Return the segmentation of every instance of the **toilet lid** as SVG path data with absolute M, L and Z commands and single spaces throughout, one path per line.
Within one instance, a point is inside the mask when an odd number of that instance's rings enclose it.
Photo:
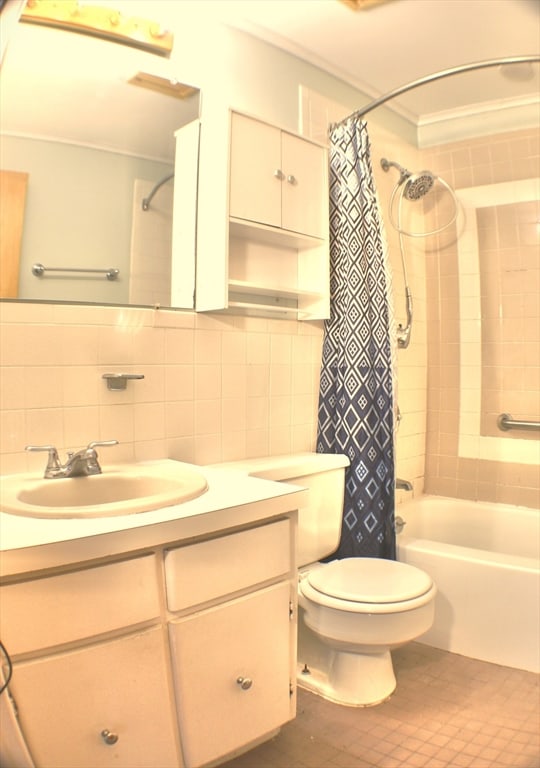
M 432 586 L 432 580 L 427 573 L 413 566 L 393 560 L 359 557 L 332 561 L 326 565 L 310 572 L 307 578 L 310 585 L 316 590 L 328 596 L 352 602 L 371 603 L 389 603 L 409 600 L 426 593 Z

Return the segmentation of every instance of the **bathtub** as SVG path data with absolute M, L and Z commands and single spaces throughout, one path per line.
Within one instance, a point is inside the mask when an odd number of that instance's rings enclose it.
M 399 505 L 395 514 L 406 522 L 402 532 L 397 534 L 397 559 L 429 572 L 438 587 L 433 628 L 417 639 L 422 643 L 474 658 L 529 671 L 540 672 L 540 512 L 533 509 L 425 495 L 416 500 Z

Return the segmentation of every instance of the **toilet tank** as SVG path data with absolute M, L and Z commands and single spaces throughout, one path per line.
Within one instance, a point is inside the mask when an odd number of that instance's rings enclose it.
M 300 486 L 309 490 L 308 504 L 298 511 L 298 533 L 297 550 L 299 567 L 315 562 L 335 551 L 340 541 L 344 494 L 345 470 L 349 463 L 348 457 L 340 454 L 302 453 L 251 459 L 216 466 L 245 470 L 251 476 Z

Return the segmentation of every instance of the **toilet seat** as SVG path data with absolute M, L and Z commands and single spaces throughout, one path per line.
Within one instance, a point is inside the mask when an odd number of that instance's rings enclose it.
M 351 612 L 368 613 L 389 613 L 413 609 L 422 605 L 431 600 L 436 589 L 430 576 L 419 568 L 397 561 L 375 558 L 365 558 L 359 557 L 333 561 L 308 573 L 300 583 L 300 588 L 304 596 L 321 605 Z

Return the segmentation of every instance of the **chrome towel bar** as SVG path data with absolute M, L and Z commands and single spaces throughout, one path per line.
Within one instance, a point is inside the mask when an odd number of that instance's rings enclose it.
M 46 271 L 55 272 L 89 273 L 94 273 L 105 274 L 107 279 L 112 281 L 116 280 L 119 274 L 119 269 L 113 268 L 106 269 L 74 268 L 63 267 L 57 268 L 46 267 L 39 263 L 35 263 L 32 267 L 32 274 L 37 277 L 41 277 Z
M 500 430 L 507 431 L 512 429 L 531 430 L 540 430 L 540 421 L 522 420 L 514 420 L 510 414 L 504 413 L 499 415 L 497 421 L 497 425 Z

